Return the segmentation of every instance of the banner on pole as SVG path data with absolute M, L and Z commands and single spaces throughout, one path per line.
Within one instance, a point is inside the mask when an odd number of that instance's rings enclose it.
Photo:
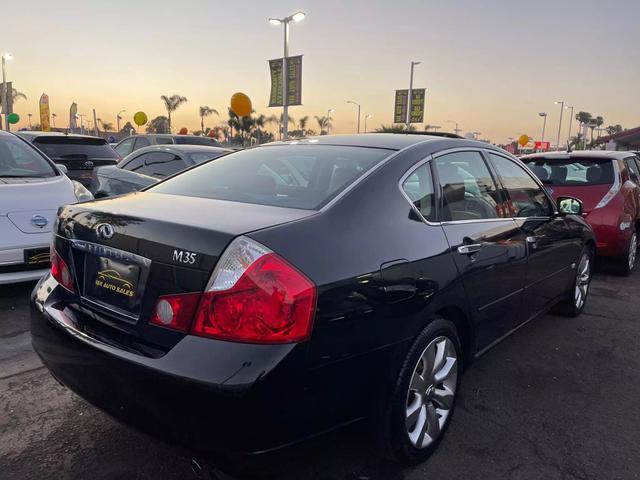
M 41 127 L 41 131 L 50 131 L 50 115 L 49 98 L 47 94 L 43 93 L 40 98 L 39 102 L 40 122 Z
M 69 120 L 69 127 L 72 133 L 73 132 L 77 129 L 77 103 L 73 102 L 70 107 Z
M 288 73 L 287 78 L 288 106 L 302 105 L 302 55 L 287 58 L 287 67 Z M 269 60 L 269 64 L 271 77 L 271 90 L 270 94 L 269 107 L 279 107 L 283 106 L 283 98 L 282 100 L 283 88 L 282 82 L 283 80 L 282 70 L 283 58 L 278 59 Z
M 410 123 L 422 123 L 424 120 L 424 115 L 425 97 L 426 89 L 422 88 L 423 89 L 412 89 L 412 97 L 410 115 Z M 407 107 L 408 89 L 404 89 L 400 90 L 396 90 L 394 110 L 394 123 L 406 123 L 407 113 Z

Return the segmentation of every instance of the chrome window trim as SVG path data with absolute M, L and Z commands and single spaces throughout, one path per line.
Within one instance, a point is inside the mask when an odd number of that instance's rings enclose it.
M 433 157 L 431 154 L 417 163 L 412 165 L 402 176 L 398 182 L 398 187 L 402 195 L 406 199 L 413 210 L 425 224 L 432 226 L 437 226 L 442 225 L 442 222 L 433 222 L 428 220 L 424 217 L 420 211 L 411 200 L 404 190 L 403 185 L 406 180 L 410 176 L 418 169 L 426 164 L 429 164 Z M 433 181 L 435 180 L 431 174 L 432 186 L 434 186 Z M 434 208 L 438 211 L 437 206 L 434 204 Z M 436 193 L 434 187 L 434 196 Z

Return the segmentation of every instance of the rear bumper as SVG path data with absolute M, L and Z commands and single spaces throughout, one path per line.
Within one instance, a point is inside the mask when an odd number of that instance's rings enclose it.
M 275 449 L 353 419 L 339 415 L 328 407 L 323 394 L 339 392 L 325 389 L 319 392 L 308 377 L 305 363 L 307 352 L 306 344 L 270 345 L 254 345 L 219 341 L 187 335 L 161 358 L 150 358 L 117 348 L 85 334 L 73 311 L 65 307 L 56 293 L 60 288 L 54 280 L 46 275 L 32 293 L 31 330 L 33 347 L 49 370 L 57 380 L 94 405 L 120 420 L 150 434 L 203 453 L 212 452 L 230 455 L 246 455 Z M 332 370 L 330 379 L 334 384 L 343 382 Z M 341 392 L 345 403 L 346 392 Z
M 46 267 L 45 269 L 31 270 L 16 272 L 4 273 L 0 273 L 0 285 L 34 281 L 38 280 L 50 270 Z

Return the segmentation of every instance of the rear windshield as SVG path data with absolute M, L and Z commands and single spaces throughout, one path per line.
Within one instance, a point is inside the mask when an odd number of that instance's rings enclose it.
M 174 137 L 176 144 L 201 145 L 210 146 L 218 146 L 219 142 L 209 137 L 205 137 L 190 135 L 192 136 L 186 135 L 184 136 L 180 136 Z
M 318 145 L 279 145 L 251 149 L 233 153 L 180 174 L 151 188 L 154 193 L 172 194 L 305 209 L 318 209 L 368 170 L 392 153 L 390 150 L 353 147 Z
M 119 159 L 118 155 L 112 147 L 108 145 L 106 141 L 102 139 L 78 138 L 63 136 L 59 137 L 55 136 L 37 138 L 33 143 L 48 156 L 53 159 Z
M 610 184 L 614 183 L 614 174 L 612 161 L 608 159 L 600 159 L 585 157 L 573 157 L 564 159 L 541 157 L 523 160 L 529 167 L 544 184 L 560 186 L 564 185 L 571 186 L 580 186 Z
M 2 136 L 0 143 L 0 178 L 48 177 L 54 177 L 56 173 L 50 163 L 35 149 L 27 142 L 11 136 Z

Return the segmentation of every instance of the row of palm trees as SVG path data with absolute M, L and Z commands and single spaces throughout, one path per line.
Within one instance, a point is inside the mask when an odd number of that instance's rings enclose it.
M 594 147 L 598 141 L 603 131 L 606 131 L 609 135 L 623 131 L 623 127 L 620 124 L 610 125 L 603 129 L 604 119 L 601 115 L 595 116 L 588 112 L 580 111 L 575 116 L 575 120 L 580 124 L 580 130 L 585 130 L 585 134 L 587 128 L 591 130 L 589 143 L 587 143 L 586 135 L 579 132 L 575 136 L 570 139 L 570 144 L 573 146 L 585 149 Z M 594 131 L 598 132 L 597 138 L 594 141 Z

